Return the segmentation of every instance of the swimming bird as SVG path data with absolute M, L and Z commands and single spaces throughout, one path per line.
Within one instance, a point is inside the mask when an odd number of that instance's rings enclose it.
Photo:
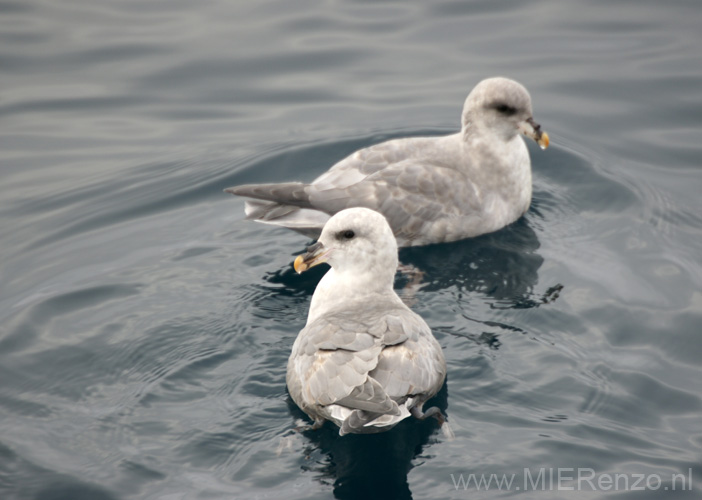
M 468 95 L 463 108 L 460 132 L 441 137 L 414 137 L 391 140 L 358 151 L 337 163 L 311 183 L 295 182 L 245 185 L 229 188 L 225 192 L 249 198 L 245 206 L 246 217 L 259 222 L 287 227 L 315 239 L 332 215 L 344 209 L 357 206 L 370 208 L 384 214 L 401 247 L 453 241 L 495 231 L 515 221 L 525 213 L 531 203 L 532 181 L 530 156 L 520 133 L 532 138 L 544 149 L 549 145 L 549 137 L 533 119 L 530 95 L 524 86 L 508 78 L 496 77 L 483 80 Z
M 350 208 L 334 214 L 325 225 L 318 241 L 295 259 L 294 266 L 298 273 L 326 261 L 331 267 L 318 284 L 312 298 L 306 325 L 296 338 L 288 361 L 286 381 L 291 398 L 315 423 L 308 429 L 318 429 L 327 419 L 340 427 L 339 434 L 380 432 L 391 428 L 410 414 L 421 419 L 434 416 L 444 425 L 443 415 L 436 406 L 422 412 L 423 404 L 437 393 L 443 385 L 446 375 L 446 365 L 441 348 L 425 321 L 405 305 L 392 288 L 398 263 L 397 245 L 390 226 L 381 214 L 366 208 Z

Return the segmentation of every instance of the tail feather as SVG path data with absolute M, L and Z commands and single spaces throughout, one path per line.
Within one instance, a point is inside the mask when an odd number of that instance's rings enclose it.
M 330 215 L 312 207 L 305 189 L 310 185 L 297 182 L 269 184 L 255 184 L 238 186 L 226 189 L 225 192 L 239 196 L 251 198 L 245 202 L 245 213 L 247 219 L 263 223 L 285 227 L 294 230 L 311 238 L 317 238 Z
M 286 205 L 290 205 L 302 208 L 313 208 L 310 203 L 309 196 L 306 190 L 310 185 L 298 182 L 290 182 L 288 183 L 262 184 L 254 184 L 237 186 L 225 189 L 225 192 L 235 195 L 273 202 Z
M 316 210 L 299 208 L 288 205 L 282 205 L 277 203 L 254 200 L 247 200 L 245 204 L 245 212 L 248 219 L 262 223 L 284 227 L 298 232 L 308 237 L 315 239 L 320 235 L 321 231 L 330 215 Z

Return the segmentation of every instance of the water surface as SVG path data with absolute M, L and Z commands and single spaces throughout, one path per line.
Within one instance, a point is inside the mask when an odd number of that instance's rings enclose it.
M 566 481 L 575 491 L 539 490 L 538 495 L 556 498 L 698 498 L 702 489 L 702 269 L 702 205 L 700 199 L 702 144 L 702 12 L 697 2 L 605 1 L 282 2 L 25 0 L 0 2 L 0 412 L 0 497 L 13 499 L 320 498 L 448 498 L 525 496 L 525 471 L 573 469 L 563 475 L 646 475 L 645 490 L 592 489 L 588 482 Z M 464 96 L 482 77 L 505 75 L 523 82 L 532 94 L 536 119 L 552 137 L 552 147 L 543 152 L 531 143 L 535 197 L 527 215 L 504 230 L 467 241 L 402 250 L 400 259 L 425 271 L 413 307 L 432 327 L 448 358 L 448 383 L 438 397 L 457 436 L 448 441 L 432 422 L 407 421 L 385 435 L 339 437 L 332 426 L 298 436 L 290 431 L 304 415 L 291 402 L 285 390 L 285 363 L 323 269 L 296 276 L 290 262 L 310 242 L 297 234 L 243 221 L 243 201 L 221 193 L 224 188 L 246 182 L 310 180 L 356 149 L 394 137 L 447 134 L 457 130 Z M 455 487 L 459 475 L 516 475 L 511 488 Z M 397 288 L 403 292 L 407 280 L 398 275 Z

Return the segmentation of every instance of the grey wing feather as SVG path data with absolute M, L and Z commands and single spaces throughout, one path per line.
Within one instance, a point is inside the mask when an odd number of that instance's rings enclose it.
M 371 374 L 385 389 L 389 396 L 397 400 L 404 396 L 415 395 L 423 395 L 423 401 L 437 393 L 443 384 L 446 372 L 445 362 L 441 348 L 424 321 L 412 312 L 408 311 L 401 319 L 403 328 L 409 338 L 405 342 L 385 348 L 381 353 L 377 364 Z
M 308 188 L 309 202 L 315 208 L 331 214 L 353 206 L 361 206 L 381 212 L 387 219 L 396 234 L 411 236 L 413 232 L 420 231 L 423 224 L 445 218 L 451 218 L 478 212 L 480 208 L 479 195 L 472 182 L 462 173 L 452 169 L 428 163 L 419 163 L 415 160 L 406 160 L 387 167 L 367 176 L 360 181 L 342 188 L 327 184 L 319 185 L 315 182 Z
M 377 363 L 379 354 L 382 348 L 376 337 L 367 333 L 364 328 L 354 328 L 362 325 L 356 323 L 345 323 L 335 318 L 319 318 L 301 331 L 291 354 L 289 369 L 292 367 L 296 377 L 302 380 L 301 389 L 303 399 L 307 405 L 329 405 L 349 396 L 356 388 L 366 383 L 369 373 Z
M 413 195 L 423 200 L 422 205 L 434 201 L 439 206 L 443 206 L 448 195 L 453 195 L 452 203 L 458 202 L 458 206 L 472 205 L 477 206 L 476 199 L 477 192 L 473 183 L 464 173 L 457 170 L 454 159 L 455 151 L 447 151 L 433 138 L 420 137 L 394 140 L 386 142 L 360 150 L 334 165 L 330 170 L 316 179 L 310 186 L 310 199 L 315 206 L 321 208 L 316 199 L 319 192 L 326 192 L 329 199 L 337 200 L 343 196 L 335 191 L 348 191 L 348 196 L 356 201 L 363 200 L 367 208 L 376 208 L 384 198 L 382 189 L 377 192 L 372 189 L 372 184 L 385 184 L 395 199 L 401 199 L 409 195 Z M 466 166 L 462 166 L 461 171 L 467 171 Z
M 357 387 L 362 386 L 367 380 L 367 375 L 377 363 L 377 357 L 382 349 L 378 348 L 366 351 L 369 356 L 360 356 L 356 353 L 341 350 L 333 351 L 319 351 L 312 356 L 305 372 L 305 382 L 303 392 L 308 404 L 314 404 L 329 405 L 337 402 L 349 396 Z M 375 395 L 368 391 L 367 395 Z
M 426 389 L 435 393 L 443 382 L 445 371 L 441 350 L 425 322 L 412 312 L 399 308 L 391 309 L 389 314 L 387 305 L 376 305 L 366 308 L 367 319 L 359 320 L 348 313 L 333 314 L 318 319 L 302 330 L 291 355 L 290 363 L 298 378 L 303 382 L 298 384 L 306 405 L 326 405 L 335 404 L 372 413 L 397 415 L 397 405 L 394 401 L 408 395 L 410 389 L 419 392 Z M 429 361 L 417 359 L 428 355 Z

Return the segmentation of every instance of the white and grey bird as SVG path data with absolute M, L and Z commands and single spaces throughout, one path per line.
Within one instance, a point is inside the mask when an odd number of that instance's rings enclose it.
M 436 406 L 422 412 L 422 405 L 442 388 L 446 374 L 446 365 L 441 348 L 425 321 L 405 305 L 393 289 L 394 276 L 398 265 L 397 245 L 391 229 L 383 215 L 366 208 L 350 208 L 342 211 L 331 217 L 324 227 L 319 240 L 295 260 L 294 267 L 298 273 L 325 261 L 332 266 L 318 284 L 311 301 L 307 322 L 294 343 L 288 363 L 286 380 L 290 395 L 297 405 L 315 421 L 311 429 L 319 428 L 327 419 L 340 426 L 339 434 L 380 432 L 391 428 L 410 415 L 423 419 L 433 415 L 444 425 L 443 415 Z
M 549 145 L 549 137 L 533 119 L 530 95 L 524 86 L 513 80 L 497 77 L 483 80 L 469 94 L 463 107 L 461 131 L 447 136 L 405 138 L 392 140 L 360 150 L 337 163 L 311 183 L 296 182 L 242 185 L 224 190 L 232 194 L 249 198 L 245 210 L 248 219 L 289 228 L 311 237 L 317 237 L 330 217 L 343 209 L 359 206 L 376 210 L 386 217 L 401 247 L 453 241 L 495 231 L 515 221 L 525 213 L 531 203 L 532 181 L 530 156 L 520 133 L 532 138 L 544 149 Z

